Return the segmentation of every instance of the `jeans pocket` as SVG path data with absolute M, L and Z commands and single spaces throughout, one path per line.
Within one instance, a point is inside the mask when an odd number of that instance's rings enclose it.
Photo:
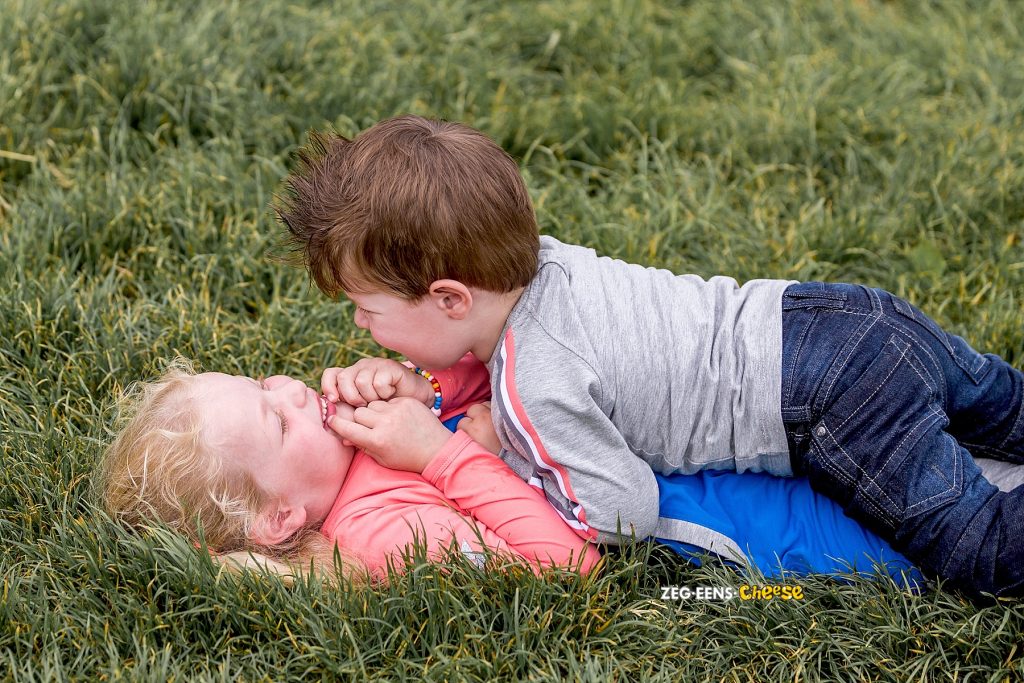
M 838 286 L 820 282 L 807 282 L 791 285 L 785 289 L 782 302 L 782 311 L 788 311 L 808 308 L 815 309 L 843 309 L 847 300 L 847 294 L 840 290 Z
M 807 461 L 807 473 L 827 495 L 840 502 L 851 516 L 862 519 L 866 517 L 890 529 L 895 529 L 908 517 L 926 512 L 958 496 L 963 483 L 963 472 L 955 443 L 943 430 L 948 421 L 940 405 L 937 381 L 931 378 L 909 342 L 894 333 L 863 373 L 838 395 L 811 430 L 811 446 Z
M 895 296 L 891 296 L 895 311 L 906 320 L 917 324 L 917 329 L 922 329 L 926 331 L 931 339 L 938 342 L 941 347 L 963 372 L 970 378 L 973 383 L 977 384 L 988 371 L 988 359 L 983 355 L 972 348 L 963 338 L 946 332 L 933 320 L 919 309 L 908 302 Z

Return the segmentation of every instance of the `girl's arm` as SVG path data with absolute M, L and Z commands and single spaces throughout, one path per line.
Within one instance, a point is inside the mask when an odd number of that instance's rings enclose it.
M 561 520 L 540 491 L 528 485 L 497 457 L 475 442 L 465 432 L 456 432 L 423 471 L 422 476 L 504 543 L 508 549 L 530 561 L 545 565 L 578 568 L 583 572 L 589 572 L 601 558 L 594 546 L 581 538 Z

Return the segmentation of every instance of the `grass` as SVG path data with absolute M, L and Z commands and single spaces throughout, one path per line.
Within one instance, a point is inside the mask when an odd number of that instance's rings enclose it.
M 811 0 L 654 2 L 613 0 L 528 3 L 433 0 L 294 3 L 0 0 L 0 605 L 0 680 L 334 679 L 529 680 L 1011 680 L 1024 675 L 1020 645 L 1024 613 L 1018 601 L 976 606 L 942 588 L 914 597 L 884 582 L 799 579 L 806 598 L 798 601 L 662 601 L 659 586 L 736 586 L 747 580 L 719 567 L 689 568 L 664 550 L 642 547 L 609 557 L 597 578 L 483 573 L 467 566 L 419 566 L 384 589 L 339 591 L 263 578 L 221 576 L 206 560 L 163 535 L 132 538 L 101 517 L 91 485 L 92 468 L 110 435 L 112 399 L 124 384 L 157 373 L 162 359 L 180 352 L 210 369 L 251 374 L 284 372 L 316 383 L 319 369 L 380 351 L 352 325 L 348 304 L 324 300 L 301 273 L 267 261 L 277 231 L 267 205 L 309 128 L 333 127 L 349 135 L 386 116 L 407 112 L 461 120 L 487 132 L 521 161 L 544 232 L 626 259 L 698 274 L 859 281 L 904 295 L 978 347 L 1024 365 L 1024 7 L 1010 0 L 817 3 Z

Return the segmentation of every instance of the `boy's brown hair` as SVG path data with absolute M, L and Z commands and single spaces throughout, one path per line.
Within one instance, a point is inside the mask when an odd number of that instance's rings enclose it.
M 536 271 L 539 246 L 538 228 L 529 196 L 515 161 L 483 133 L 458 123 L 431 120 L 409 115 L 380 122 L 350 140 L 334 133 L 312 134 L 308 145 L 298 153 L 299 165 L 285 180 L 285 196 L 278 199 L 276 213 L 289 231 L 285 238 L 320 290 L 332 298 L 342 290 L 353 292 L 380 290 L 414 301 L 427 294 L 432 281 L 449 278 L 487 291 L 507 292 L 527 285 Z

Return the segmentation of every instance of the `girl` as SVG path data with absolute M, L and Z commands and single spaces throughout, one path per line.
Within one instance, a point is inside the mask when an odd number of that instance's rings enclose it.
M 435 405 L 443 394 L 445 406 L 463 407 L 487 395 L 488 375 L 470 355 L 452 369 L 434 376 L 414 373 L 394 361 L 373 358 L 373 364 L 399 368 L 405 379 L 396 383 L 390 409 L 399 411 L 407 450 L 422 457 L 422 472 L 388 470 L 337 436 L 325 424 L 334 414 L 351 417 L 354 408 L 342 402 L 331 402 L 298 381 L 280 375 L 261 380 L 215 373 L 195 374 L 188 363 L 179 359 L 157 382 L 136 385 L 125 400 L 128 421 L 104 455 L 101 471 L 105 507 L 112 516 L 135 528 L 156 517 L 198 545 L 201 530 L 209 549 L 249 565 L 255 553 L 256 562 L 283 573 L 310 565 L 329 569 L 337 544 L 346 576 L 386 578 L 389 563 L 399 568 L 403 553 L 417 539 L 425 540 L 430 558 L 439 558 L 452 544 L 476 562 L 485 548 L 527 561 L 535 568 L 552 565 L 590 571 L 599 559 L 598 552 L 562 523 L 540 492 L 530 487 L 470 436 L 476 421 L 471 416 L 457 433 L 448 432 L 426 404 Z M 460 412 L 438 407 L 434 412 L 444 417 Z

